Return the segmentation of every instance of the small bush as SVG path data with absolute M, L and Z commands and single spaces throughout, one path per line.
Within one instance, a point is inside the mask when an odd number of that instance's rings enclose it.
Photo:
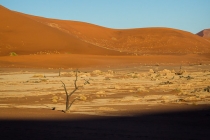
M 168 81 L 166 82 L 161 82 L 160 85 L 165 85 L 174 84 L 172 82 Z
M 210 92 L 210 86 L 209 86 L 203 89 L 205 90 L 203 91 Z
M 10 52 L 10 56 L 17 56 L 17 53 L 13 52 Z

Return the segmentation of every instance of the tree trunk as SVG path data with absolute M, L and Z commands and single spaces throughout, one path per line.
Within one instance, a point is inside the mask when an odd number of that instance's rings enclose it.
M 69 95 L 66 95 L 66 110 L 64 111 L 68 111 L 69 107 Z

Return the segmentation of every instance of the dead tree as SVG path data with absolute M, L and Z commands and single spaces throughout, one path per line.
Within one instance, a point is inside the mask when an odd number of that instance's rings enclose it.
M 76 70 L 75 73 L 76 80 L 75 78 L 74 83 L 74 87 L 73 92 L 72 90 L 69 94 L 66 88 L 66 86 L 64 82 L 62 81 L 61 81 L 63 85 L 65 91 L 66 97 L 66 107 L 64 111 L 65 112 L 69 112 L 70 108 L 75 101 L 77 100 L 81 100 L 82 99 L 78 97 L 74 98 L 71 102 L 70 99 L 70 98 L 78 89 L 83 87 L 84 86 L 79 86 L 77 85 L 78 77 L 78 70 Z M 83 85 L 90 84 L 89 81 L 91 79 L 85 80 L 87 79 L 84 79 L 85 81 Z
M 61 76 L 61 69 L 59 67 L 59 76 Z

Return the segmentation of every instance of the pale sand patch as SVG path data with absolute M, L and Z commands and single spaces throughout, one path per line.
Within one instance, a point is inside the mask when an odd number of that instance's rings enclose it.
M 78 85 L 82 85 L 84 83 L 84 79 L 90 78 L 90 84 L 82 88 L 75 93 L 72 99 L 78 96 L 84 97 L 86 101 L 76 101 L 73 105 L 71 109 L 73 113 L 77 113 L 105 115 L 111 112 L 116 112 L 114 114 L 121 110 L 114 107 L 115 105 L 123 107 L 133 105 L 146 105 L 150 106 L 174 104 L 185 105 L 185 104 L 192 105 L 210 104 L 210 93 L 203 90 L 209 86 L 210 76 L 210 72 L 201 70 L 192 70 L 191 66 L 190 69 L 182 75 L 176 75 L 174 70 L 164 69 L 160 70 L 148 70 L 152 67 L 145 66 L 146 67 L 141 67 L 144 71 L 138 69 L 133 72 L 129 70 L 124 70 L 122 69 L 114 71 L 108 70 L 98 70 L 78 73 Z M 58 71 L 54 72 L 21 72 L 5 72 L 0 74 L 0 98 L 3 102 L 0 105 L 5 108 L 7 107 L 26 108 L 39 108 L 61 110 L 65 109 L 65 92 L 62 86 L 61 80 L 65 82 L 68 92 L 71 92 L 74 88 L 73 82 L 75 79 L 74 71 L 70 70 L 68 71 L 62 70 L 61 76 L 58 76 Z M 32 99 L 37 97 L 41 97 L 35 100 Z M 105 80 L 106 76 L 110 79 Z M 26 98 L 30 97 L 30 101 Z M 14 101 L 16 97 L 18 101 Z M 49 96 L 46 98 L 42 96 Z M 12 102 L 9 101 L 13 98 Z

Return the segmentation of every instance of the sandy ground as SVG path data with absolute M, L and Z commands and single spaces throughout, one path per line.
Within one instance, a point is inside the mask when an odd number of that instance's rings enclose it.
M 75 74 L 72 69 L 62 69 L 59 77 L 59 69 L 31 69 L 15 68 L 11 69 L 5 68 L 0 68 L 0 123 L 3 139 L 11 139 L 15 138 L 22 139 L 37 139 L 41 138 L 46 139 L 58 139 L 62 138 L 85 139 L 154 139 L 208 139 L 210 122 L 209 116 L 210 96 L 209 90 L 210 76 L 209 65 L 182 66 L 180 71 L 180 66 L 138 66 L 126 68 L 110 69 L 105 67 L 100 69 L 83 68 L 79 74 L 78 85 L 83 85 L 85 79 L 90 79 L 90 83 L 77 91 L 71 98 L 71 100 L 79 96 L 82 100 L 75 102 L 68 113 L 61 112 L 65 109 L 65 93 L 61 81 L 65 82 L 68 92 L 72 91 L 74 86 L 73 82 L 75 78 Z
M 210 63 L 210 54 L 202 55 L 197 54 L 173 55 L 151 55 L 129 56 L 124 56 L 126 55 L 118 56 L 114 56 L 92 55 L 69 54 L 48 54 L 50 55 L 44 54 L 38 54 L 36 55 L 29 55 L 7 56 L 1 56 L 0 59 L 0 67 L 5 68 L 29 68 L 38 69 L 36 68 L 43 69 L 63 68 L 67 69 L 78 68 L 102 69 L 107 68 L 107 69 L 126 68 L 131 68 L 144 65 L 145 66 L 151 65 L 153 66 L 158 65 L 162 66 L 166 65 L 171 66 L 176 65 L 180 66 L 181 65 L 198 65 L 202 64 L 207 65 Z

